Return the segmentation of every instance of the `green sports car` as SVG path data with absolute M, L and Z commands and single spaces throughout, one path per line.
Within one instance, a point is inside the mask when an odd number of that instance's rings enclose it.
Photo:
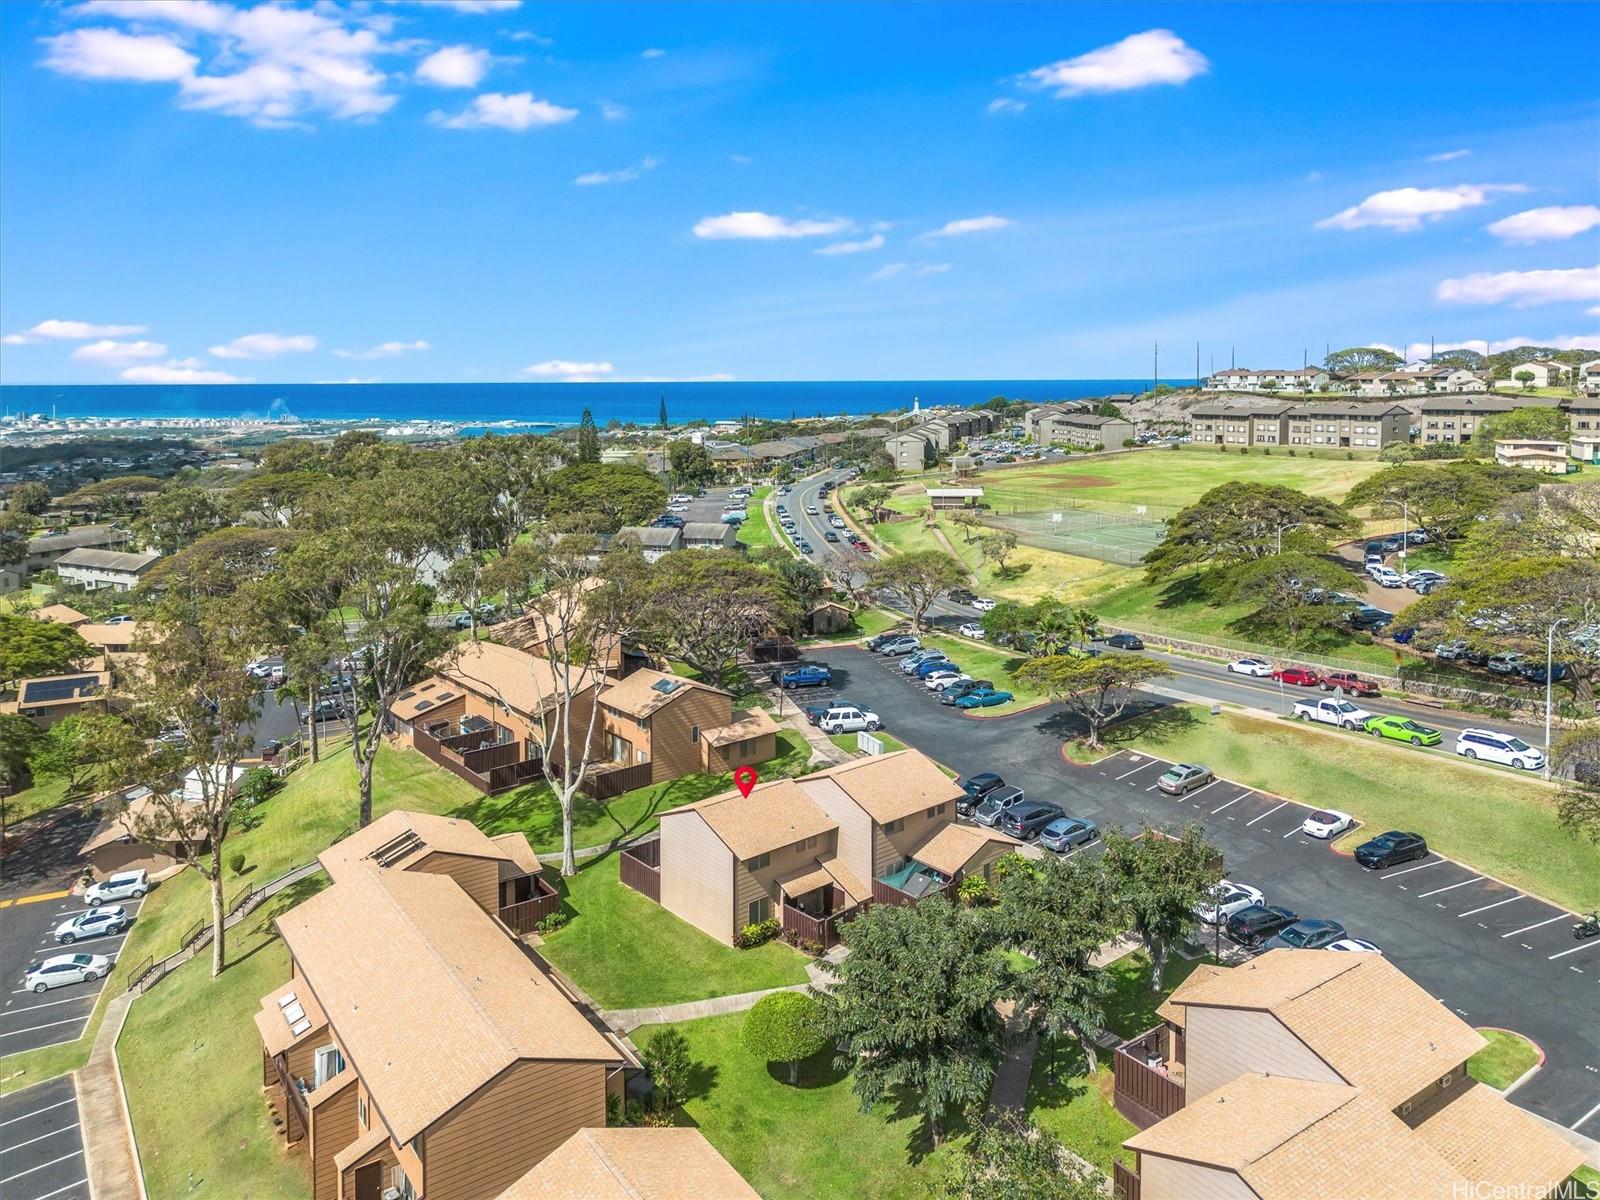
M 1420 724 L 1408 718 L 1388 715 L 1370 717 L 1364 724 L 1366 732 L 1385 738 L 1406 742 L 1414 746 L 1435 746 L 1440 744 L 1442 737 L 1440 731 Z

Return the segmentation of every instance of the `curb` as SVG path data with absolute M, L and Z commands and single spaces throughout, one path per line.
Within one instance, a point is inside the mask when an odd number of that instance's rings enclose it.
M 1536 1054 L 1536 1062 L 1503 1090 L 1497 1089 L 1503 1095 L 1508 1097 L 1541 1070 L 1546 1060 L 1546 1055 L 1542 1047 L 1526 1035 L 1517 1031 L 1495 1026 L 1475 1026 L 1480 1032 L 1487 1031 L 1501 1032 L 1519 1038 L 1532 1046 Z

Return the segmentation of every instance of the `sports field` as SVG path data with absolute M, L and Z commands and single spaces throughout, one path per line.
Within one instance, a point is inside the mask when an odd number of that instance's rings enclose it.
M 1062 554 L 1083 556 L 1126 566 L 1142 564 L 1143 556 L 1160 543 L 1165 535 L 1165 523 L 1147 517 L 1080 509 L 1062 509 L 1050 511 L 1022 511 L 989 516 L 985 525 L 1014 532 L 1022 544 Z

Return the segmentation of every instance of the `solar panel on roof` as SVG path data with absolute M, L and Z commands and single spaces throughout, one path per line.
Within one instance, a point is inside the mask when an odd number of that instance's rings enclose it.
M 78 697 L 81 694 L 91 694 L 96 688 L 98 681 L 94 675 L 35 681 L 25 685 L 21 703 L 53 701 Z
M 417 712 L 419 713 L 433 706 L 434 702 L 430 700 L 425 700 L 418 703 L 415 707 Z

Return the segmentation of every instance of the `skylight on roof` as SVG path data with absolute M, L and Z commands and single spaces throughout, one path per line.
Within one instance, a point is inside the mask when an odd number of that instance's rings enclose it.
M 670 694 L 682 686 L 682 681 L 675 679 L 661 679 L 651 685 L 652 690 L 656 691 L 663 694 Z

